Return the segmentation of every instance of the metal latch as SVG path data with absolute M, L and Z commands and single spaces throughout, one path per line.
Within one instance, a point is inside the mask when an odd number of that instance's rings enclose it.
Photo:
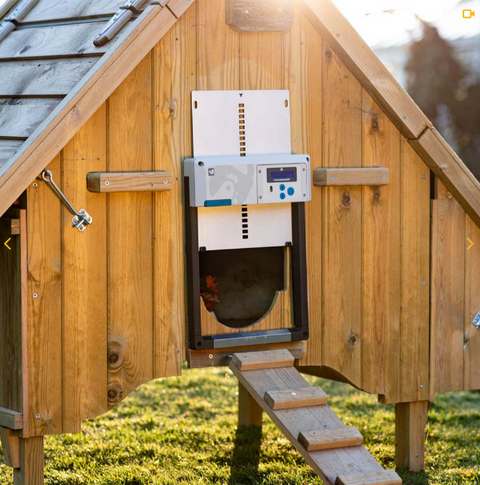
M 93 221 L 92 217 L 83 209 L 76 211 L 75 209 L 54 181 L 51 171 L 45 169 L 42 173 L 42 178 L 51 188 L 53 192 L 57 195 L 60 200 L 65 206 L 73 215 L 72 221 L 73 227 L 77 228 L 80 232 L 84 232 L 87 228 Z
M 473 321 L 473 325 L 480 331 L 480 311 L 475 317 Z

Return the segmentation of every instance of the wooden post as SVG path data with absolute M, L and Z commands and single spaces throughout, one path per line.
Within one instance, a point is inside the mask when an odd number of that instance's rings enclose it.
M 244 426 L 255 427 L 262 428 L 262 409 L 251 396 L 245 387 L 239 382 L 239 396 L 238 403 L 239 401 L 238 424 L 240 426 Z
M 425 428 L 427 424 L 429 401 L 415 401 L 417 402 L 399 403 L 395 405 L 396 431 L 396 453 L 395 462 L 398 467 L 406 469 L 413 472 L 419 472 L 424 470 L 425 440 Z
M 44 440 L 43 436 L 24 439 L 20 439 L 20 467 L 14 470 L 14 485 L 44 485 Z

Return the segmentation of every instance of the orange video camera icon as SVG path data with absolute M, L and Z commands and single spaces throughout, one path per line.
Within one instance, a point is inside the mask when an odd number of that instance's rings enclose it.
M 474 11 L 470 9 L 464 9 L 463 12 L 463 18 L 467 18 L 466 19 L 475 17 L 475 11 Z

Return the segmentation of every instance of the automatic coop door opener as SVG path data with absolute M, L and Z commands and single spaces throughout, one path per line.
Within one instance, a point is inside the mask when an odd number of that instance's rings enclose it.
M 309 155 L 291 155 L 289 91 L 193 91 L 192 96 L 192 107 L 194 158 L 184 161 L 187 234 L 187 291 L 191 349 L 206 349 L 296 341 L 308 338 L 308 304 L 307 289 L 304 203 L 311 200 L 311 176 Z M 199 259 L 202 251 L 229 251 L 241 249 L 285 247 L 291 246 L 292 328 L 263 331 L 244 331 L 236 334 L 206 335 L 202 334 Z

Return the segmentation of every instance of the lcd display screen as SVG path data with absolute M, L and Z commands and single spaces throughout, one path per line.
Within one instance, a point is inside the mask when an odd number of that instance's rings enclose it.
M 297 181 L 297 171 L 296 167 L 290 167 L 286 168 L 267 168 L 267 182 L 270 183 L 293 182 Z

